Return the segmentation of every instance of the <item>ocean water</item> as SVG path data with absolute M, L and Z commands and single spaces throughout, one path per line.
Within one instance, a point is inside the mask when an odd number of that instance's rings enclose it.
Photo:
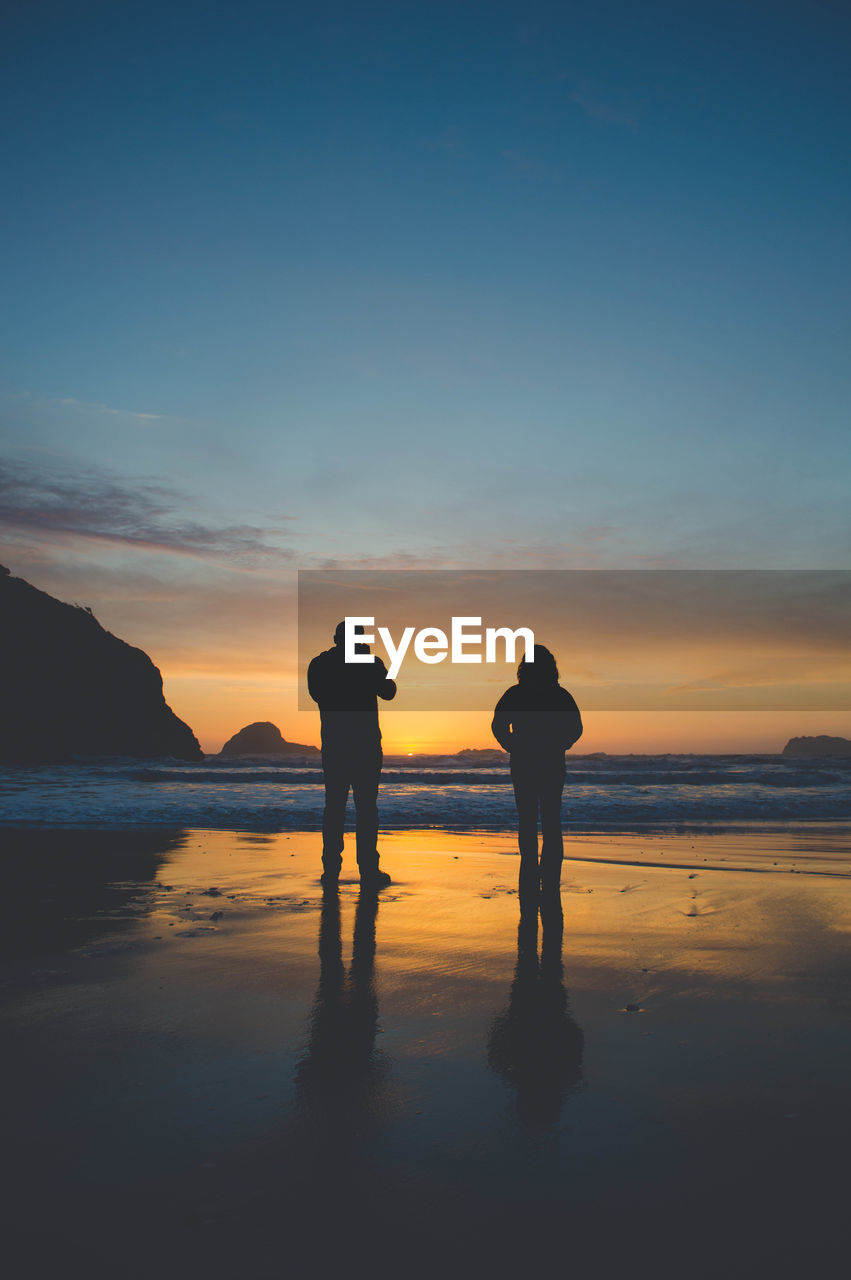
M 255 758 L 239 761 L 209 757 L 202 763 L 105 759 L 65 765 L 0 769 L 0 824 L 20 826 L 191 827 L 265 831 L 312 830 L 320 828 L 323 803 L 322 774 L 317 764 L 282 763 L 279 759 Z M 568 756 L 563 812 L 567 827 L 583 831 L 631 831 L 655 827 L 702 828 L 758 824 L 851 823 L 851 759 L 812 760 L 771 755 L 585 756 Z M 508 763 L 482 763 L 451 757 L 386 757 L 379 800 L 381 827 L 509 830 L 516 820 Z

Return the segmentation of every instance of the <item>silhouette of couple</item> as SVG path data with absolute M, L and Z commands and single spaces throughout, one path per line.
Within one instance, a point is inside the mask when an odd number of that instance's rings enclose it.
M 361 882 L 365 887 L 379 889 L 391 883 L 389 875 L 379 868 L 377 795 L 383 759 L 376 698 L 392 700 L 397 688 L 377 654 L 372 663 L 346 664 L 344 657 L 344 625 L 341 621 L 334 634 L 334 647 L 313 658 L 308 669 L 308 690 L 320 708 L 325 800 L 323 823 L 322 885 L 327 888 L 337 885 L 342 863 L 344 822 L 349 790 L 353 792 L 356 814 L 356 853 Z M 565 753 L 583 734 L 580 713 L 572 696 L 560 684 L 555 658 L 545 646 L 534 645 L 534 662 L 520 661 L 517 683 L 503 694 L 495 709 L 491 728 L 499 744 L 509 753 L 518 819 L 521 886 L 540 883 L 542 890 L 559 888 L 563 853 L 561 802 L 565 776 Z M 542 839 L 540 863 L 538 857 L 539 814 Z M 356 652 L 369 653 L 369 645 L 359 643 Z M 363 627 L 356 627 L 355 634 L 363 634 Z

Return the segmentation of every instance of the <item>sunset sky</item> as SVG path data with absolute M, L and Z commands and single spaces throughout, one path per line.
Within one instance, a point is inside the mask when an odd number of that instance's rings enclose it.
M 298 568 L 645 568 L 840 569 L 848 567 L 848 261 L 851 10 L 837 3 L 561 2 L 222 3 L 48 0 L 5 5 L 2 26 L 4 326 L 0 346 L 0 561 L 59 598 L 89 605 L 106 628 L 146 650 L 163 672 L 169 701 L 211 751 L 248 721 L 272 719 L 289 739 L 318 743 L 318 715 L 297 710 L 296 577 Z M 851 733 L 851 711 L 594 711 L 587 716 L 584 750 L 778 750 L 792 733 Z M 487 715 L 382 711 L 388 750 L 442 750 L 491 745 Z M 808 681 L 837 679 L 835 617 L 800 650 Z M 794 684 L 798 651 L 790 646 L 771 678 Z M 707 679 L 737 666 L 707 656 Z

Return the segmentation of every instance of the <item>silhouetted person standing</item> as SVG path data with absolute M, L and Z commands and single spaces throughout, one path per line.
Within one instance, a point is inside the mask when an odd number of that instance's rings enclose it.
M 346 663 L 344 659 L 344 625 L 342 621 L 336 628 L 333 648 L 323 652 L 310 662 L 307 675 L 309 694 L 320 705 L 322 758 L 325 787 L 325 806 L 323 820 L 323 886 L 336 884 L 342 864 L 345 814 L 350 788 L 353 792 L 356 814 L 356 851 L 361 883 L 378 889 L 390 883 L 390 877 L 379 869 L 377 795 L 383 759 L 377 705 L 378 696 L 388 701 L 396 695 L 396 683 L 388 677 L 384 663 L 376 656 L 372 663 Z M 369 653 L 367 644 L 357 644 L 356 652 Z M 358 627 L 355 634 L 363 634 L 363 628 Z
M 540 881 L 548 889 L 559 885 L 563 853 L 561 804 L 565 775 L 565 753 L 582 735 L 581 717 L 574 699 L 558 682 L 558 669 L 552 653 L 544 646 L 534 645 L 534 662 L 522 661 L 518 668 L 518 682 L 501 697 L 495 709 L 492 725 L 494 736 L 511 757 L 511 773 L 518 815 L 521 882 Z M 538 863 L 538 820 L 539 810 L 542 839 L 540 867 Z

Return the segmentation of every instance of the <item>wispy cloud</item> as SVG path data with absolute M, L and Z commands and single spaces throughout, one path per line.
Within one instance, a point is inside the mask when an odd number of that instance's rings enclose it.
M 102 403 L 80 401 L 74 397 L 56 397 L 47 399 L 45 403 L 110 415 L 134 419 L 140 421 L 157 421 L 162 419 L 164 415 L 155 413 L 134 411 L 116 408 Z
M 531 178 L 541 179 L 561 176 L 561 168 L 557 165 L 541 161 L 535 157 L 512 149 L 504 149 L 501 153 L 501 157 L 515 173 Z
M 289 532 L 280 525 L 222 524 L 186 519 L 185 511 L 192 506 L 192 499 L 169 486 L 150 480 L 132 484 L 101 471 L 33 466 L 28 460 L 8 459 L 0 462 L 0 528 L 13 537 L 35 537 L 42 541 L 80 539 L 159 550 L 179 554 L 233 557 L 294 554 L 279 545 Z
M 460 155 L 464 149 L 460 132 L 456 126 L 449 126 L 439 136 L 423 140 L 421 145 L 424 150 L 432 152 L 441 152 L 455 156 Z
M 72 396 L 62 397 L 48 397 L 36 394 L 27 388 L 7 387 L 0 389 L 0 398 L 7 402 L 28 404 L 36 408 L 40 406 L 50 406 L 112 416 L 139 422 L 150 421 L 161 421 L 167 416 L 159 413 L 137 411 L 115 407 L 104 403 L 84 401 Z
M 548 569 L 657 568 L 674 568 L 667 556 L 636 553 L 629 545 L 628 532 L 614 525 L 588 525 L 575 528 L 563 541 L 523 540 L 504 535 L 497 538 L 469 539 L 462 548 L 449 543 L 433 543 L 415 550 L 399 545 L 383 553 L 361 554 L 351 551 L 344 555 L 323 551 L 321 535 L 314 533 L 312 549 L 303 549 L 298 561 L 301 568 L 354 570 L 449 569 L 511 569 L 531 571 Z
M 638 126 L 634 108 L 624 100 L 600 91 L 591 81 L 584 79 L 578 82 L 569 96 L 570 100 L 578 105 L 588 117 L 605 123 L 632 128 Z

